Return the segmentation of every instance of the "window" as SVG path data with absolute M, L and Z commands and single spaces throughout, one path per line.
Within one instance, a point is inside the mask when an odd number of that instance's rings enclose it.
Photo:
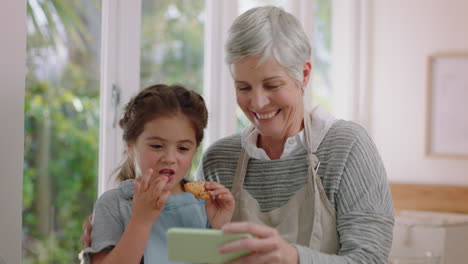
M 179 83 L 202 94 L 203 92 L 203 66 L 204 14 L 205 8 L 204 1 L 187 1 L 175 0 L 169 1 L 147 0 L 143 0 L 142 5 L 141 44 L 140 73 L 142 88 L 158 83 L 163 83 L 172 84 Z
M 143 0 L 142 4 L 141 27 L 141 49 L 140 68 L 141 88 L 160 83 L 171 84 L 181 84 L 190 89 L 192 89 L 203 95 L 204 43 L 204 27 L 205 1 L 171 0 L 166 1 L 152 0 Z M 191 171 L 195 173 L 201 154 L 202 147 L 200 147 L 197 152 L 194 158 Z
M 331 78 L 331 14 L 331 0 L 315 0 L 314 15 L 313 25 L 314 31 L 312 43 L 313 58 L 312 59 L 313 63 L 312 90 L 312 105 L 322 105 L 332 112 L 334 111 L 332 101 L 333 88 Z
M 27 65 L 25 111 L 25 148 L 23 186 L 23 263 L 77 263 L 77 253 L 82 248 L 80 240 L 82 222 L 90 213 L 97 195 L 98 149 L 99 144 L 100 58 L 101 1 L 97 0 L 69 1 L 27 0 Z
M 108 176 L 121 160 L 122 146 L 121 135 L 118 128 L 110 125 L 115 118 L 117 111 L 109 106 L 110 89 L 116 85 L 124 96 L 120 96 L 119 109 L 142 87 L 161 82 L 170 83 L 182 83 L 203 94 L 209 110 L 209 121 L 203 146 L 207 147 L 216 140 L 240 130 L 250 123 L 235 103 L 235 93 L 232 78 L 224 60 L 225 56 L 224 45 L 228 29 L 234 19 L 243 11 L 255 6 L 268 4 L 279 5 L 297 16 L 303 25 L 314 47 L 313 61 L 314 67 L 311 85 L 314 92 L 313 96 L 307 95 L 307 101 L 329 105 L 331 90 L 328 72 L 330 64 L 330 0 L 309 1 L 261 0 L 254 1 L 240 0 L 236 1 L 200 0 L 196 1 L 178 0 L 156 1 L 152 0 L 122 1 L 120 6 L 109 0 L 109 5 L 116 5 L 109 10 L 113 12 L 115 17 L 104 19 L 103 27 L 108 29 L 112 44 L 103 45 L 104 59 L 111 69 L 103 73 L 103 110 L 101 118 L 102 134 L 106 136 L 101 143 L 99 194 L 110 187 Z M 114 48 L 114 44 L 121 45 L 126 49 L 120 47 Z M 136 35 L 138 42 L 133 39 Z M 109 52 L 113 48 L 116 52 Z
M 79 239 L 82 222 L 91 212 L 96 196 L 112 186 L 110 175 L 119 164 L 124 147 L 116 121 L 121 115 L 122 106 L 141 88 L 157 83 L 180 83 L 204 95 L 209 109 L 210 119 L 204 143 L 206 147 L 218 139 L 240 130 L 250 123 L 235 103 L 233 82 L 224 60 L 224 44 L 228 27 L 239 13 L 255 6 L 268 4 L 281 6 L 298 16 L 313 42 L 312 102 L 333 109 L 329 71 L 331 50 L 330 46 L 331 16 L 330 0 L 255 0 L 222 1 L 216 0 L 84 0 L 76 1 L 28 0 L 28 50 L 25 110 L 25 155 L 23 197 L 23 263 L 74 263 L 81 246 Z M 99 192 L 96 186 L 96 175 L 99 174 Z

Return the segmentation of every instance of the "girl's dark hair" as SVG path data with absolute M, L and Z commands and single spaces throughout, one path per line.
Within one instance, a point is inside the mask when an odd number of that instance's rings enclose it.
M 134 97 L 130 101 L 124 108 L 124 117 L 118 122 L 123 131 L 123 140 L 127 143 L 134 143 L 143 131 L 146 123 L 156 118 L 175 115 L 179 113 L 184 115 L 189 118 L 195 131 L 197 147 L 203 139 L 208 117 L 208 113 L 203 99 L 199 94 L 180 85 L 170 85 L 158 84 L 146 88 L 142 90 Z M 133 161 L 127 157 L 121 167 L 117 177 L 121 181 L 135 178 L 135 166 Z

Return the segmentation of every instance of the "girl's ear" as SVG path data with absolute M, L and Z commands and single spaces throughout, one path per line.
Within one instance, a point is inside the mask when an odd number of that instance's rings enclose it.
M 129 158 L 133 159 L 134 157 L 134 144 L 130 143 L 127 143 L 126 148 L 127 154 Z

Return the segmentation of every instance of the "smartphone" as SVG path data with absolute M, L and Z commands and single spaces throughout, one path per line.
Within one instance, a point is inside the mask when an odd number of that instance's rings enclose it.
M 206 263 L 224 263 L 249 254 L 249 251 L 241 251 L 224 254 L 220 254 L 217 250 L 220 246 L 227 242 L 239 239 L 253 237 L 249 234 L 238 233 L 232 234 L 224 234 L 221 230 L 211 229 L 185 228 L 170 228 L 167 233 L 168 251 L 168 257 L 170 261 L 179 262 Z

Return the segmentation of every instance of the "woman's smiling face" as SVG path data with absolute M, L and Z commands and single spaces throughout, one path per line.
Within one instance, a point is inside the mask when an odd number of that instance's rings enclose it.
M 262 136 L 284 139 L 298 133 L 302 127 L 303 113 L 304 109 L 303 100 L 303 91 L 296 81 L 288 75 L 287 71 L 282 67 L 273 59 L 266 59 L 262 64 L 258 65 L 259 57 L 248 56 L 240 60 L 233 64 L 233 76 L 235 81 L 237 102 L 240 107 L 251 122 Z
M 134 144 L 128 144 L 130 156 L 134 159 L 135 165 L 137 171 L 136 175 L 141 175 L 146 172 L 152 167 L 153 173 L 152 177 L 168 177 L 168 184 L 173 193 L 182 191 L 179 183 L 189 170 L 194 155 L 197 148 L 196 138 L 194 129 L 189 118 L 182 114 L 178 113 L 177 115 L 156 118 L 146 123 L 143 131 Z

